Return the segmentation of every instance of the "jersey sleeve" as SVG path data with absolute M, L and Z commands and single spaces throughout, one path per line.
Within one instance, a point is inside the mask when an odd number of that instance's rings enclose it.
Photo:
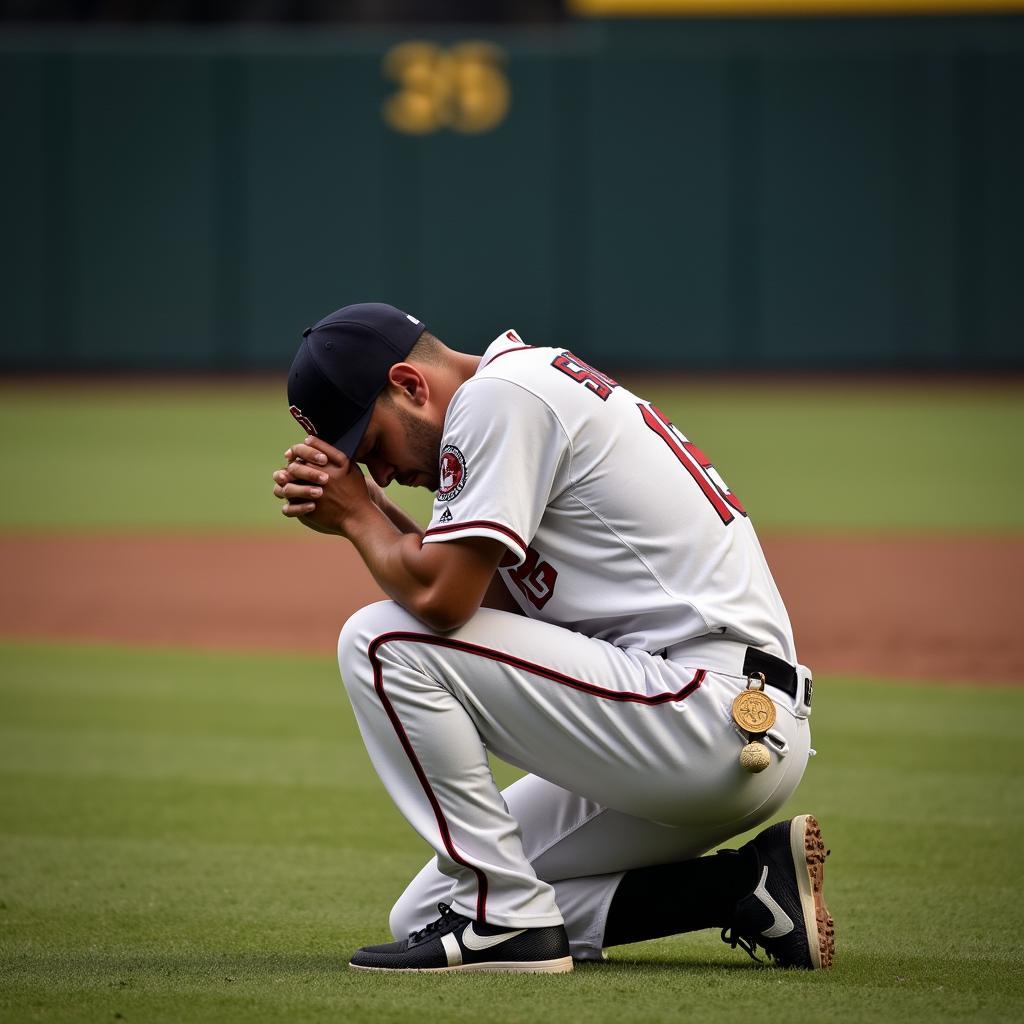
M 567 486 L 571 452 L 569 440 L 558 418 L 544 401 L 520 385 L 501 379 L 487 378 L 468 381 L 454 397 L 446 419 L 440 454 L 440 486 L 435 498 L 431 520 L 423 538 L 424 544 L 478 536 L 494 538 L 505 545 L 517 566 L 526 559 L 526 550 L 553 495 Z

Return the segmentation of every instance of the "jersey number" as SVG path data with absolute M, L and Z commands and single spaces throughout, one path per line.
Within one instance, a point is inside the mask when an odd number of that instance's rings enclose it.
M 553 595 L 558 571 L 547 562 L 540 561 L 538 552 L 528 547 L 525 561 L 510 572 L 510 577 L 529 601 L 538 609 L 542 609 Z
M 662 439 L 702 491 L 726 526 L 734 520 L 734 511 L 745 517 L 747 513 L 739 499 L 733 494 L 705 454 L 676 429 L 662 411 L 655 406 L 638 403 L 639 408 L 648 427 Z

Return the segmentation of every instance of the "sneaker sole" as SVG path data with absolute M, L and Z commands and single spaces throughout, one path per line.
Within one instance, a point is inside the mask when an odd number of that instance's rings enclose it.
M 810 954 L 812 969 L 822 969 L 831 967 L 834 953 L 834 921 L 829 913 L 823 896 L 824 874 L 824 863 L 827 853 L 821 834 L 820 826 L 813 815 L 800 815 L 792 820 L 790 832 L 790 845 L 798 886 Z
M 422 973 L 467 972 L 522 973 L 565 973 L 573 971 L 573 959 L 568 957 L 544 961 L 483 962 L 434 968 L 423 968 L 415 969 L 365 966 L 349 963 L 349 968 L 354 970 L 387 973 Z

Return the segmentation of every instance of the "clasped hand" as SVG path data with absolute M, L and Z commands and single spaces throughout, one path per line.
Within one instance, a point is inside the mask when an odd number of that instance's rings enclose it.
M 372 480 L 367 480 L 357 465 L 340 451 L 319 438 L 307 437 L 304 442 L 288 448 L 284 455 L 286 466 L 273 473 L 275 497 L 286 500 L 281 512 L 288 518 L 298 518 L 303 525 L 322 533 L 345 535 L 347 524 L 352 516 L 372 503 L 378 504 L 382 496 L 380 489 Z

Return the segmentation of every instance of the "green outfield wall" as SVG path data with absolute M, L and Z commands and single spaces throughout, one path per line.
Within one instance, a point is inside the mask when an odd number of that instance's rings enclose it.
M 1024 357 L 1024 18 L 988 17 L 583 21 L 539 29 L 277 30 L 5 31 L 0 37 L 0 218 L 3 224 L 0 365 L 3 369 L 268 369 L 286 366 L 303 327 L 335 307 L 361 299 L 389 300 L 418 314 L 443 338 L 473 351 L 510 325 L 532 340 L 564 344 L 609 367 L 1022 369 Z

